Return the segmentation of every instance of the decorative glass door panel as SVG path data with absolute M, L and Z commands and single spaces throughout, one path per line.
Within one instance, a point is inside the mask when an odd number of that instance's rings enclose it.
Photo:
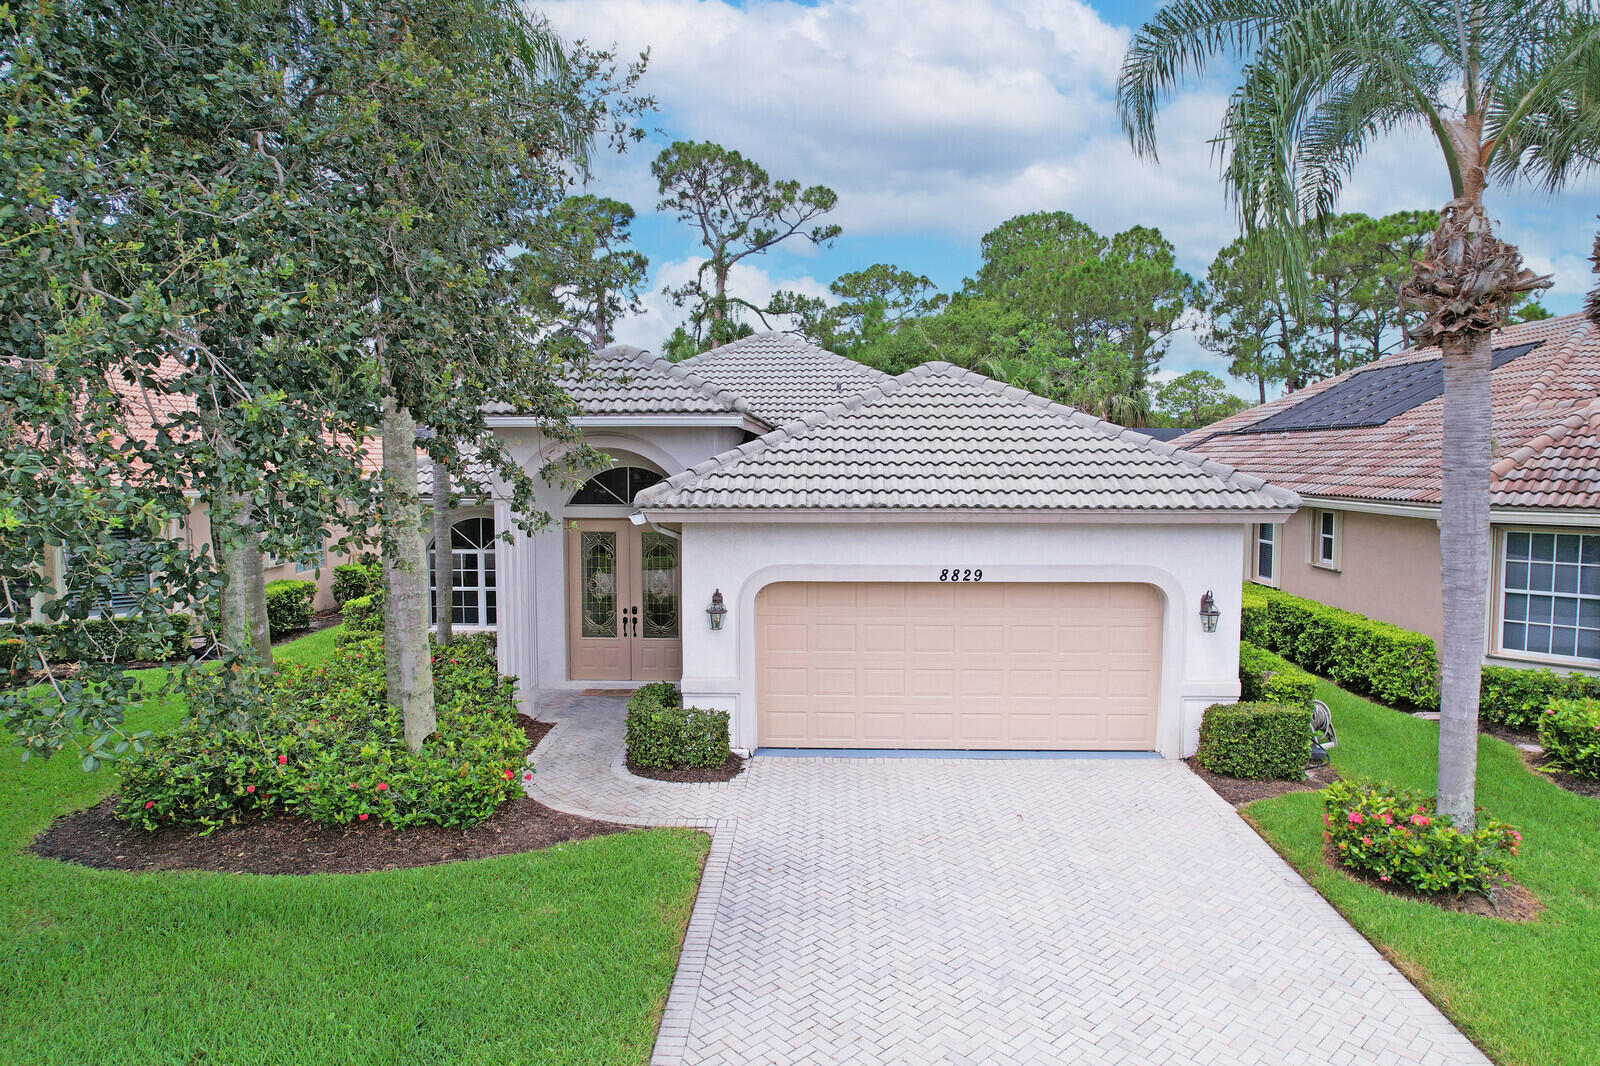
M 569 611 L 569 677 L 576 680 L 677 680 L 681 675 L 681 585 L 679 546 L 677 538 L 658 530 L 635 527 L 629 522 L 606 519 L 582 519 L 569 522 L 567 579 Z

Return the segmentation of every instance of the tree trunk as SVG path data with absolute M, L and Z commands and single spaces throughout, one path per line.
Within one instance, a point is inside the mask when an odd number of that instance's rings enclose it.
M 433 464 L 432 495 L 433 576 L 435 591 L 435 631 L 437 643 L 442 647 L 453 639 L 452 607 L 453 603 L 453 559 L 449 500 L 451 485 L 449 470 L 443 463 L 435 460 Z
M 1442 340 L 1444 387 L 1440 540 L 1444 630 L 1441 660 L 1441 712 L 1438 757 L 1438 807 L 1463 832 L 1473 829 L 1479 695 L 1489 587 L 1490 523 L 1491 408 L 1490 399 L 1492 344 L 1489 332 L 1448 335 Z
M 274 664 L 270 626 L 265 589 L 265 561 L 260 546 L 260 540 L 253 518 L 244 528 L 245 542 L 241 552 L 246 584 L 244 592 L 248 602 L 250 637 L 258 667 L 270 672 Z
M 715 275 L 715 296 L 712 306 L 711 349 L 719 348 L 720 342 L 717 327 L 724 317 L 724 301 L 727 278 L 727 273 L 723 270 L 716 270 Z
M 406 743 L 413 752 L 420 750 L 425 739 L 435 731 L 436 721 L 428 630 L 428 574 L 418 487 L 415 420 L 392 396 L 385 397 L 383 412 L 383 460 L 385 473 L 384 538 L 384 645 L 388 701 L 402 712 Z

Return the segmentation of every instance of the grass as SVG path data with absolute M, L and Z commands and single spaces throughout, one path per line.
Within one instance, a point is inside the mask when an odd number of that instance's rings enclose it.
M 1245 814 L 1266 839 L 1368 939 L 1389 957 L 1479 1046 L 1504 1066 L 1594 1066 L 1600 1056 L 1600 844 L 1600 801 L 1566 792 L 1527 769 L 1513 746 L 1486 736 L 1479 743 L 1478 802 L 1490 815 L 1514 823 L 1525 837 L 1513 874 L 1547 907 L 1534 922 L 1516 923 L 1452 912 L 1388 895 L 1324 864 L 1319 793 L 1297 793 L 1251 804 Z M 1323 680 L 1318 695 L 1332 708 L 1340 739 L 1332 758 L 1342 776 L 1383 780 L 1431 792 L 1435 786 L 1438 726 L 1361 699 Z
M 0 1063 L 81 1064 L 475 1063 L 634 1064 L 646 1061 L 676 961 L 707 843 L 701 834 L 677 830 L 631 832 L 519 855 L 426 868 L 352 876 L 266 877 L 201 873 L 132 874 L 91 870 L 34 857 L 20 849 L 55 816 L 93 803 L 115 788 L 111 773 L 87 774 L 65 756 L 45 763 L 0 763 L 0 1003 Z M 316 659 L 333 645 L 331 629 L 276 649 L 279 661 Z M 181 706 L 145 708 L 137 725 L 157 728 L 181 717 Z

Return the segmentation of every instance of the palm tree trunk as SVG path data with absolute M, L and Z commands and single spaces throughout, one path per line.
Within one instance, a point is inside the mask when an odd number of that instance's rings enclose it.
M 451 490 L 450 472 L 443 462 L 435 460 L 433 464 L 432 494 L 433 578 L 435 593 L 435 634 L 438 645 L 443 646 L 453 640 L 453 560 L 449 498 Z
M 1492 357 L 1491 335 L 1486 332 L 1452 334 L 1442 340 L 1444 382 L 1442 495 L 1440 533 L 1444 636 L 1442 655 L 1438 790 L 1438 809 L 1465 832 L 1473 828 L 1479 694 L 1489 585 L 1491 420 L 1490 392 Z
M 414 753 L 437 728 L 428 633 L 428 573 L 419 497 L 415 421 L 408 409 L 399 405 L 392 394 L 385 397 L 383 411 L 383 460 L 386 479 L 383 518 L 385 549 L 383 561 L 384 596 L 384 648 L 388 701 L 402 712 L 406 743 Z

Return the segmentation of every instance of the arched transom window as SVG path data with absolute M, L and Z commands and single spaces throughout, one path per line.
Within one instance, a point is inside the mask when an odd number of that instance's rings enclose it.
M 495 533 L 492 518 L 478 516 L 455 523 L 451 530 L 452 569 L 451 620 L 453 625 L 476 626 L 494 626 L 497 619 L 496 590 Z M 429 558 L 430 590 L 430 618 L 437 622 L 438 599 L 434 573 L 434 546 L 430 543 Z
M 637 493 L 662 481 L 663 475 L 655 471 L 639 467 L 619 466 L 597 474 L 584 483 L 570 499 L 569 505 L 630 505 Z

